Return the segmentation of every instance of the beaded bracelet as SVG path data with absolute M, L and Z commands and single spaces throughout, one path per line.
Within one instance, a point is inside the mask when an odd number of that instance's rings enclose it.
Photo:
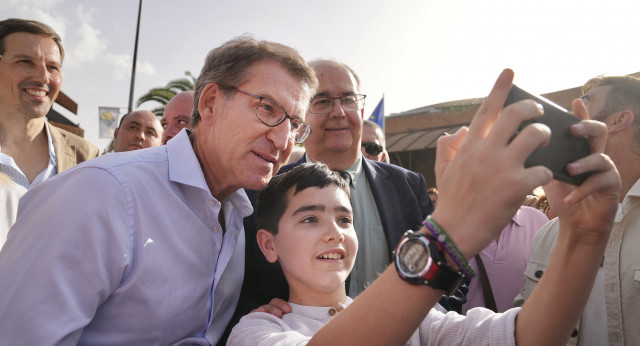
M 438 225 L 436 221 L 429 216 L 423 223 L 425 227 L 427 227 L 449 255 L 462 273 L 470 279 L 476 276 L 476 274 L 459 250 L 446 234 L 442 228 Z

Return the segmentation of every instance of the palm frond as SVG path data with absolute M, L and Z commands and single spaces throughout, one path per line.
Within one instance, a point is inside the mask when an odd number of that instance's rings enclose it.
M 151 110 L 152 113 L 157 117 L 161 118 L 163 115 L 165 108 L 165 106 L 163 105 L 158 107 L 157 107 Z
M 174 96 L 177 95 L 175 91 L 165 88 L 153 88 L 148 92 L 140 97 L 137 102 L 137 107 L 146 102 L 153 101 L 157 102 L 164 105 Z
M 147 102 L 158 102 L 161 106 L 151 111 L 158 116 L 161 116 L 165 105 L 177 94 L 183 91 L 194 90 L 194 86 L 196 79 L 189 71 L 185 71 L 185 75 L 189 78 L 179 78 L 168 82 L 166 86 L 162 87 L 154 88 L 150 90 L 139 98 L 136 103 L 137 107 Z M 161 109 L 161 113 L 156 113 Z

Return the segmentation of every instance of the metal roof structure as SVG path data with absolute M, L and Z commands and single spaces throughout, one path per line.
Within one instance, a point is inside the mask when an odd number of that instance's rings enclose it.
M 388 153 L 397 152 L 431 149 L 436 147 L 437 138 L 444 132 L 453 133 L 463 126 L 469 125 L 473 116 L 485 98 L 472 98 L 426 106 L 403 112 L 389 115 L 385 117 L 385 132 L 387 149 Z M 581 86 L 568 89 L 542 94 L 543 97 L 566 109 L 571 109 L 571 104 L 573 100 L 581 96 Z M 640 78 L 640 72 L 628 75 Z

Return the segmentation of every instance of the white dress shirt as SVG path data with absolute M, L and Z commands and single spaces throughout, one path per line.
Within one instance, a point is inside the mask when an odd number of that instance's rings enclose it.
M 50 125 L 45 120 L 45 128 L 47 135 L 47 140 L 49 151 L 49 160 L 45 169 L 37 175 L 31 183 L 26 176 L 17 165 L 11 156 L 2 153 L 0 148 L 0 171 L 10 177 L 15 183 L 20 185 L 27 189 L 28 189 L 40 183 L 45 180 L 50 178 L 58 173 L 55 150 L 49 128 Z
M 469 311 L 466 317 L 455 312 L 443 313 L 434 309 L 429 312 L 417 330 L 405 344 L 410 346 L 427 345 L 515 345 L 515 320 L 520 309 L 516 308 L 497 314 L 487 309 L 477 308 Z M 279 318 L 267 313 L 259 312 L 254 312 L 244 316 L 232 331 L 227 346 L 242 346 L 259 345 L 263 346 L 278 345 L 306 345 L 316 332 L 334 316 L 330 310 L 336 310 L 331 307 L 308 306 L 290 303 L 292 309 L 291 313 L 286 314 Z M 351 303 L 352 299 L 348 298 L 347 305 Z M 389 328 L 395 327 L 390 324 Z

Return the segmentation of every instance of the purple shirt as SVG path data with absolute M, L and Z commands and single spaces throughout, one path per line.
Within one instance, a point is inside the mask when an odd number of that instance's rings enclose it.
M 503 312 L 512 307 L 514 298 L 524 285 L 524 272 L 530 256 L 532 240 L 535 234 L 549 219 L 539 210 L 524 206 L 519 209 L 510 222 L 501 232 L 498 243 L 494 240 L 485 248 L 479 254 L 482 260 L 490 282 L 498 312 Z M 477 275 L 470 283 L 467 298 L 467 303 L 463 305 L 462 313 L 466 314 L 469 309 L 480 306 L 485 306 L 482 285 L 477 263 L 473 257 L 469 262 Z

